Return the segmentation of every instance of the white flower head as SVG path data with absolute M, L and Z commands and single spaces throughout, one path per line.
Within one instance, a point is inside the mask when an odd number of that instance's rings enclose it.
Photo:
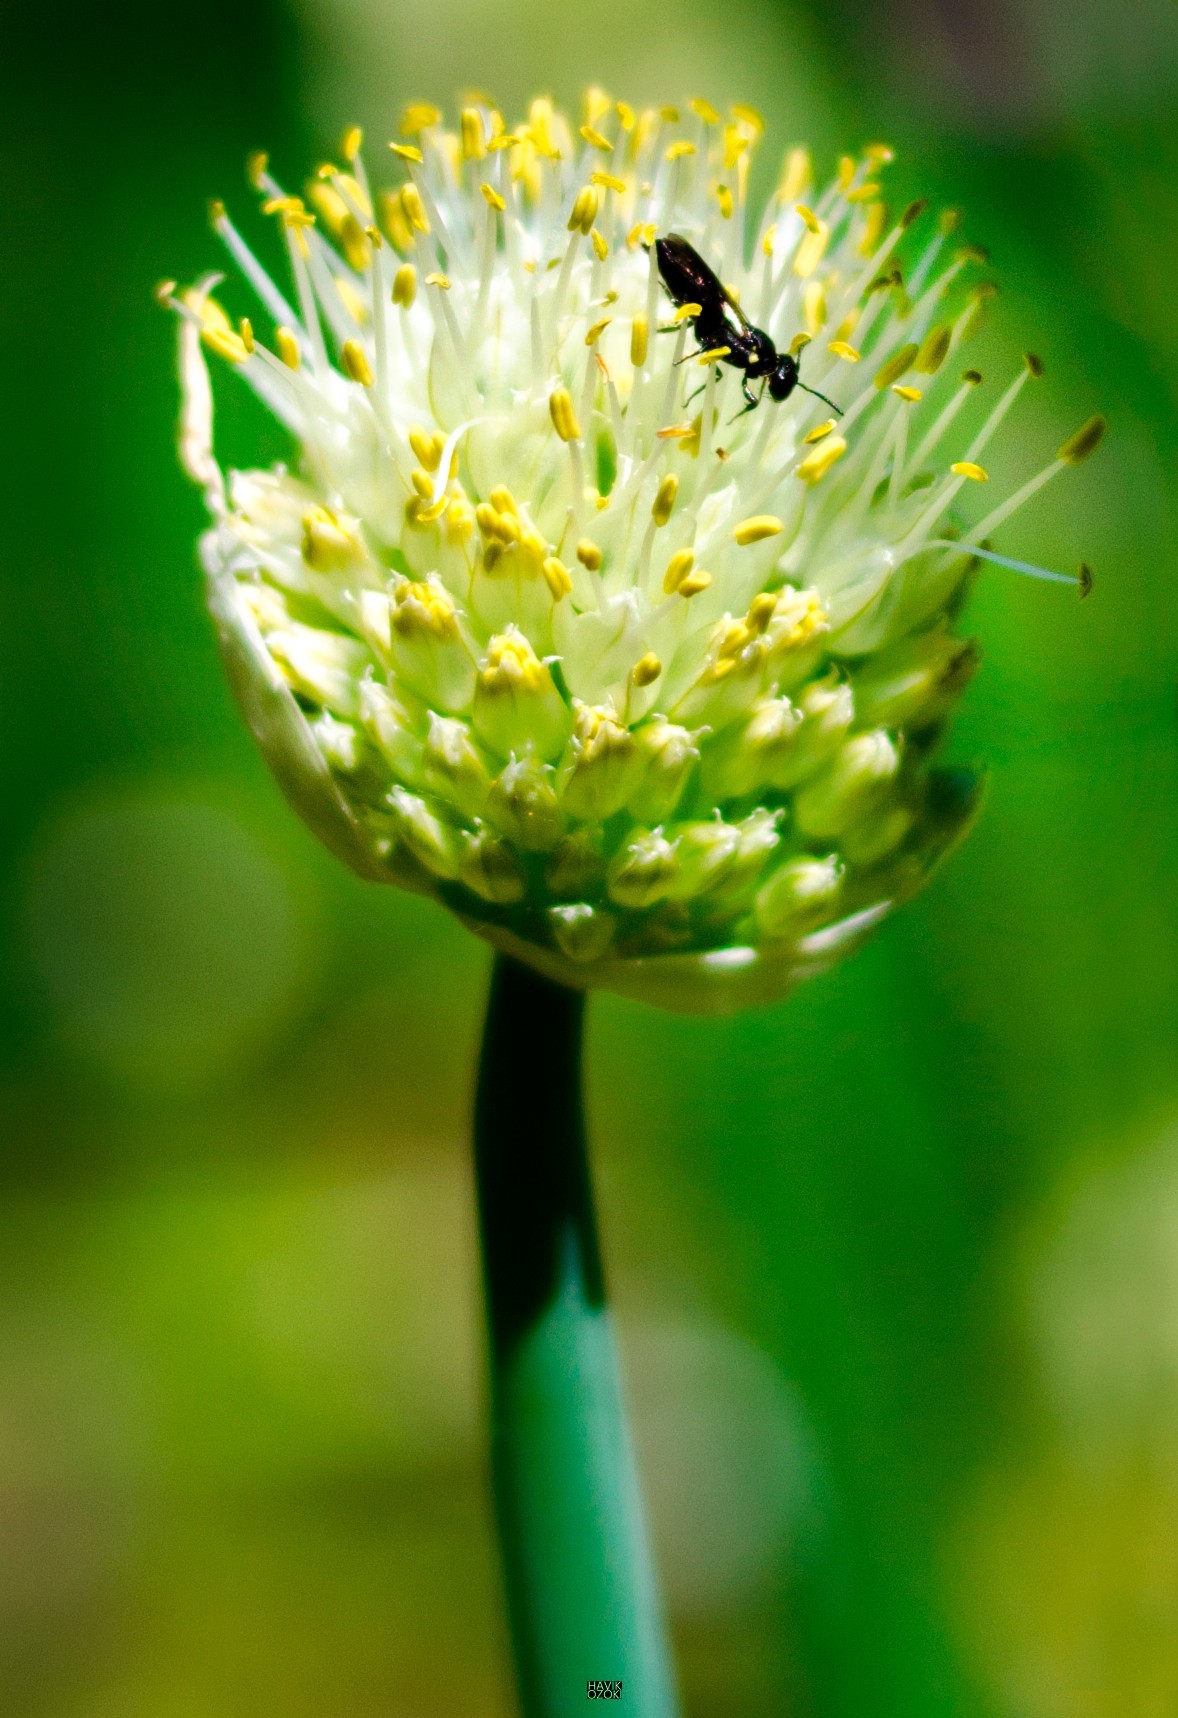
M 184 463 L 204 489 L 213 523 L 201 542 L 211 610 L 246 718 L 284 789 L 314 830 L 362 875 L 434 894 L 486 939 L 553 976 L 695 1010 L 770 999 L 846 951 L 922 882 L 969 821 L 978 795 L 971 775 L 933 769 L 929 758 L 977 655 L 953 630 L 968 580 L 992 533 L 1043 482 L 1093 449 L 1104 425 L 1093 419 L 1038 476 L 966 530 L 954 518 L 960 491 L 987 478 L 981 458 L 1039 361 L 1030 357 L 979 423 L 969 408 L 982 378 L 959 358 L 988 291 L 965 281 L 980 252 L 953 248 L 954 219 L 925 222 L 921 205 L 889 218 L 878 183 L 891 152 L 874 146 L 813 190 L 808 156 L 794 149 L 763 213 L 748 200 L 749 167 L 763 124 L 742 106 L 725 121 L 706 103 L 639 113 L 592 91 L 579 129 L 543 99 L 511 131 L 490 105 L 465 107 L 453 132 L 431 106 L 410 108 L 393 152 L 399 187 L 373 195 L 355 129 L 301 197 L 287 194 L 257 156 L 250 177 L 288 245 L 291 297 L 264 270 L 220 204 L 212 219 L 272 332 L 266 342 L 211 296 L 219 276 L 162 296 L 181 314 Z M 655 239 L 678 233 L 723 283 L 726 327 L 760 330 L 801 372 L 782 400 L 745 372 L 739 347 L 696 348 L 701 307 L 667 297 Z M 206 349 L 227 360 L 292 435 L 293 465 L 223 474 L 213 455 Z

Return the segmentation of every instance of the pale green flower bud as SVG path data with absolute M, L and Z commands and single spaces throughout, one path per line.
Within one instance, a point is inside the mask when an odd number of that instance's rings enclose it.
M 214 224 L 243 276 L 211 294 L 217 276 L 163 295 L 181 324 L 182 460 L 203 491 L 211 521 L 201 545 L 210 608 L 236 697 L 282 789 L 313 830 L 360 875 L 433 894 L 486 939 L 558 979 L 703 1011 L 774 998 L 855 947 L 892 908 L 918 891 L 977 811 L 973 778 L 933 768 L 933 749 L 978 660 L 954 627 L 978 563 L 1014 564 L 988 545 L 1024 499 L 1095 451 L 1104 423 L 1093 419 L 1011 497 L 986 512 L 984 450 L 1041 364 L 1029 361 L 992 405 L 972 405 L 979 376 L 951 361 L 975 315 L 958 259 L 943 261 L 877 198 L 880 152 L 847 162 L 804 221 L 793 188 L 766 210 L 749 201 L 759 177 L 732 171 L 758 141 L 739 108 L 730 128 L 652 113 L 625 135 L 576 129 L 549 108 L 520 122 L 509 149 L 486 151 L 502 120 L 475 100 L 453 134 L 438 122 L 406 182 L 371 207 L 357 142 L 346 173 L 320 171 L 316 222 L 259 167 L 263 206 L 287 227 L 294 288 L 271 281 L 240 229 L 222 214 Z M 783 353 L 805 328 L 801 387 L 742 413 L 740 363 L 682 364 L 692 329 L 650 298 L 658 237 L 680 229 L 747 308 L 767 305 L 765 334 Z M 298 444 L 290 466 L 223 474 L 214 455 L 208 353 L 226 364 Z M 732 233 L 757 236 L 747 262 Z

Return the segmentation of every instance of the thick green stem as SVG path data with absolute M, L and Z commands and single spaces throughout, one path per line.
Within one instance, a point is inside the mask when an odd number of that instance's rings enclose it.
M 496 960 L 483 1043 L 476 1107 L 476 1168 L 491 1360 L 492 1466 L 510 1619 L 524 1718 L 581 1718 L 590 1681 L 622 1682 L 620 1709 L 635 1718 L 674 1718 L 678 1708 L 605 1297 L 585 1147 L 580 1068 L 584 998 L 501 956 Z

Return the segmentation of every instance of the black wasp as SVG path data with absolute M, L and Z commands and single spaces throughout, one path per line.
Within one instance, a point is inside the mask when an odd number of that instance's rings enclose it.
M 719 360 L 743 371 L 741 387 L 747 404 L 743 411 L 751 411 L 759 404 L 767 387 L 771 399 L 781 403 L 798 387 L 822 400 L 841 416 L 841 409 L 826 396 L 800 382 L 798 356 L 778 352 L 770 335 L 752 325 L 707 263 L 684 237 L 673 233 L 655 240 L 656 259 L 664 286 L 675 305 L 696 304 L 699 310 L 690 318 L 701 352 L 726 349 Z M 760 379 L 761 391 L 754 395 L 749 383 Z

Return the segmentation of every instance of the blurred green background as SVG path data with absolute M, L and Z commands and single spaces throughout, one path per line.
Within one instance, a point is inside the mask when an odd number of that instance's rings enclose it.
M 204 199 L 245 200 L 245 152 L 266 145 L 293 181 L 355 120 L 390 136 L 404 99 L 489 87 L 509 110 L 540 89 L 572 102 L 595 79 L 634 102 L 693 94 L 760 105 L 773 151 L 806 137 L 822 160 L 882 136 L 899 150 L 891 192 L 962 205 L 1003 286 L 978 362 L 1007 367 L 1030 344 L 1049 364 L 995 465 L 1007 480 L 1098 408 L 1112 427 L 1098 460 L 1051 488 L 1004 533 L 1010 553 L 1097 570 L 1091 601 L 995 571 L 981 580 L 968 617 L 987 655 L 956 728 L 956 755 L 989 764 L 991 796 L 980 828 L 938 881 L 855 961 L 779 1007 L 716 1025 L 599 998 L 591 1005 L 590 1102 L 606 1245 L 691 1718 L 1167 1718 L 1178 1709 L 1178 804 L 1176 791 L 1178 10 L 1170 0 L 724 0 L 603 0 L 583 11 L 542 0 L 288 0 L 175 9 L 8 0 L 0 74 L 3 557 L 0 629 L 0 1709 L 32 1718 L 505 1718 L 512 1706 L 484 1482 L 479 1321 L 465 1119 L 489 956 L 438 909 L 345 876 L 283 807 L 230 704 L 202 609 L 192 547 L 202 510 L 175 467 L 173 328 L 150 302 L 153 282 L 218 263 Z M 221 429 L 241 459 L 264 432 L 227 406 Z

